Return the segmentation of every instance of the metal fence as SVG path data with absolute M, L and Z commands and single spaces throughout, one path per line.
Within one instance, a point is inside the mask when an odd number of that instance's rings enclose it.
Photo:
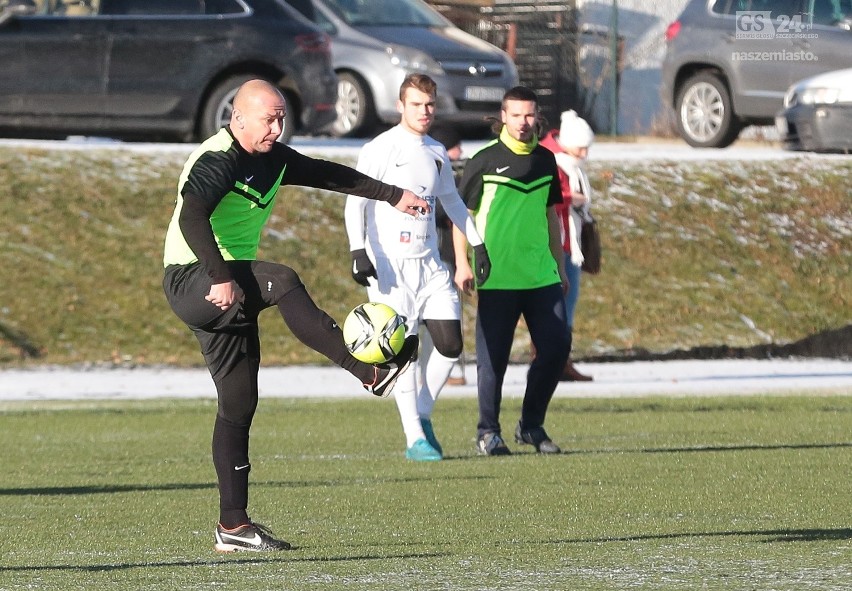
M 566 109 L 574 109 L 590 122 L 597 131 L 608 132 L 612 126 L 610 105 L 617 79 L 613 74 L 612 44 L 609 29 L 602 27 L 578 27 L 576 0 L 540 0 L 533 2 L 526 0 L 429 0 L 430 4 L 460 28 L 505 50 L 513 59 L 518 69 L 520 82 L 537 92 L 543 116 L 551 128 L 559 125 L 559 114 Z

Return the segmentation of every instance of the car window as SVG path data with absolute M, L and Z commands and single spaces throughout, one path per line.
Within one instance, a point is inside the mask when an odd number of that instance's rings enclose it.
M 154 16 L 177 15 L 195 15 L 204 14 L 213 15 L 246 13 L 249 8 L 240 0 L 35 0 L 33 14 L 69 17 L 99 15 L 143 15 Z
M 343 20 L 352 26 L 446 26 L 445 22 L 439 16 L 426 6 L 410 0 L 325 0 L 326 4 Z
M 247 12 L 247 8 L 243 3 L 236 0 L 205 0 L 204 4 L 206 14 L 237 14 Z
M 739 11 L 749 10 L 750 0 L 720 0 L 715 2 L 711 8 L 712 12 L 724 15 L 732 15 Z
M 238 14 L 247 12 L 245 5 L 239 0 L 88 0 L 94 2 L 99 2 L 100 6 L 98 13 L 104 15 L 137 15 L 156 16 L 179 15 L 199 15 Z
M 320 10 L 316 10 L 314 13 L 314 18 L 312 19 L 315 25 L 319 28 L 324 32 L 330 35 L 335 35 L 337 31 L 335 26 L 333 22 Z
M 750 10 L 770 11 L 773 18 L 781 15 L 785 15 L 792 18 L 800 13 L 801 0 L 755 0 L 752 4 L 756 6 Z
M 31 2 L 27 3 L 35 8 L 31 11 L 34 14 L 46 14 L 48 11 L 50 2 L 47 0 L 34 0 Z M 6 2 L 0 2 L 0 6 L 5 6 L 9 4 Z
M 852 0 L 807 0 L 808 9 L 807 12 L 812 18 L 811 24 L 834 25 L 842 21 L 846 18 L 852 17 Z
M 205 14 L 204 0 L 100 0 L 100 8 L 99 13 L 103 15 L 194 15 Z
M 46 0 L 42 2 L 36 2 L 37 9 L 35 13 L 42 14 L 52 14 L 58 16 L 90 16 L 98 12 L 97 0 Z
M 747 11 L 766 11 L 771 12 L 771 17 L 776 17 L 780 15 L 787 15 L 791 17 L 800 13 L 801 0 L 718 0 L 711 5 L 711 12 L 722 15 L 734 15 L 738 12 Z
M 712 2 L 710 6 L 710 11 L 715 14 L 724 15 L 731 14 L 731 8 L 732 0 L 717 0 Z
M 711 7 L 711 12 L 722 15 L 734 15 L 740 11 L 758 10 L 758 8 L 752 8 L 753 3 L 752 0 L 717 0 Z

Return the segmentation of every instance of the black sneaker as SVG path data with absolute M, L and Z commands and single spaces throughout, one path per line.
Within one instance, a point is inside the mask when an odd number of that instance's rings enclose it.
M 515 431 L 515 442 L 533 445 L 539 453 L 548 454 L 556 454 L 561 453 L 561 449 L 551 440 L 543 428 L 539 427 L 528 430 L 523 430 L 519 421 Z
M 265 526 L 254 523 L 250 523 L 233 529 L 227 529 L 218 524 L 215 533 L 215 550 L 219 552 L 254 551 L 271 551 L 288 550 L 292 548 L 288 542 L 274 538 L 271 531 Z
M 378 397 L 385 397 L 389 395 L 396 382 L 398 377 L 406 370 L 414 359 L 418 350 L 419 343 L 419 339 L 417 335 L 411 335 L 405 338 L 403 346 L 398 354 L 391 361 L 386 364 L 376 364 L 376 377 L 373 384 L 364 384 L 364 387 L 372 394 Z
M 499 433 L 489 432 L 479 436 L 477 443 L 477 450 L 480 455 L 496 456 L 509 455 L 512 453 L 511 452 L 503 440 Z

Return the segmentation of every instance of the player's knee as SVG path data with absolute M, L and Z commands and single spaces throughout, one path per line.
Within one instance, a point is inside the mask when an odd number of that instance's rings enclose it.
M 292 288 L 303 284 L 297 272 L 290 267 L 281 264 L 279 271 L 281 283 L 286 287 Z
M 463 341 L 460 321 L 456 320 L 427 320 L 426 325 L 433 342 L 436 350 L 442 355 L 449 358 L 454 359 L 458 358 L 461 354 L 463 349 Z
M 265 301 L 278 305 L 293 293 L 305 288 L 301 278 L 295 270 L 288 266 L 280 264 L 262 261 L 257 263 L 255 270 L 255 276 L 257 280 L 258 295 Z
M 435 342 L 435 349 L 442 355 L 447 358 L 456 359 L 460 356 L 463 350 L 463 343 L 461 339 L 453 339 L 441 343 Z
M 251 425 L 256 408 L 256 403 L 253 404 L 249 401 L 241 400 L 237 398 L 229 401 L 220 401 L 217 414 L 225 423 L 238 427 L 245 427 Z

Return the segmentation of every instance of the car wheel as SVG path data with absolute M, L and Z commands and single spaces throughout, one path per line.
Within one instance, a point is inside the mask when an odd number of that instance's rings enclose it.
M 247 81 L 258 78 L 254 75 L 242 75 L 229 78 L 215 87 L 209 95 L 204 107 L 199 127 L 199 140 L 202 141 L 218 132 L 221 128 L 230 123 L 231 116 L 233 109 L 233 100 L 240 86 Z M 290 110 L 293 102 L 287 95 L 287 93 L 282 91 L 285 100 L 287 116 L 284 131 L 277 140 L 282 143 L 288 143 L 295 131 L 295 123 L 289 124 L 298 120 L 298 114 Z
M 720 148 L 729 146 L 738 136 L 741 126 L 733 113 L 729 91 L 726 86 L 718 76 L 707 72 L 703 72 L 689 78 L 680 88 L 675 103 L 678 132 L 687 143 L 695 147 L 713 147 Z
M 338 78 L 338 91 L 336 105 L 336 119 L 331 126 L 330 131 L 335 137 L 347 137 L 356 136 L 370 130 L 376 119 L 371 97 L 363 82 L 355 75 L 348 73 L 339 73 Z

